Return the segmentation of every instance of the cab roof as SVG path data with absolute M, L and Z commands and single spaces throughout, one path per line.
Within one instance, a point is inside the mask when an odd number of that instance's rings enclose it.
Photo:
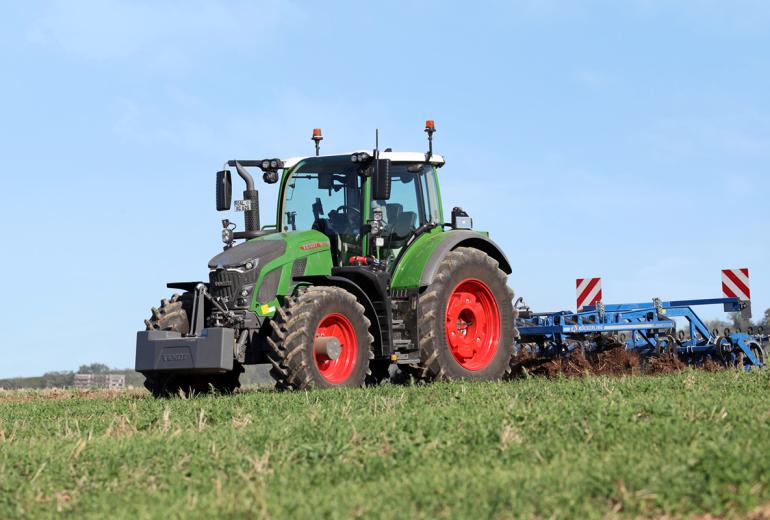
M 390 159 L 393 163 L 402 162 L 417 163 L 426 161 L 426 154 L 423 152 L 406 152 L 380 151 L 380 159 Z M 284 168 L 292 168 L 302 160 L 315 158 L 317 156 L 307 156 L 303 157 L 293 157 L 284 160 Z M 445 160 L 442 155 L 433 154 L 429 162 L 439 167 L 445 165 Z M 347 153 L 324 155 L 318 157 L 333 157 L 350 156 L 355 153 L 365 152 L 371 154 L 372 150 L 355 150 Z

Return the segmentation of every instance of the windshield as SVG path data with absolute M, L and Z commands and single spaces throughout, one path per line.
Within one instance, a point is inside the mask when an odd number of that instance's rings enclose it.
M 351 162 L 349 156 L 306 159 L 298 164 L 290 175 L 285 188 L 281 218 L 282 231 L 290 231 L 314 229 L 326 234 L 335 243 L 332 248 L 341 251 L 340 260 L 347 258 L 347 254 L 360 254 L 360 236 L 362 228 L 361 201 L 362 200 L 360 166 Z

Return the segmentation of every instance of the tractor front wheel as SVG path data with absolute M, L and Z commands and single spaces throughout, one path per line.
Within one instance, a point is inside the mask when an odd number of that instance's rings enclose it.
M 506 283 L 506 275 L 500 270 L 497 262 L 485 253 L 473 248 L 458 248 L 448 254 L 441 263 L 432 283 L 419 299 L 419 316 L 418 320 L 420 355 L 419 374 L 422 379 L 453 379 L 498 380 L 510 373 L 514 342 L 516 311 L 512 303 L 513 293 Z
M 224 373 L 196 374 L 180 373 L 169 371 L 158 371 L 145 373 L 144 387 L 156 397 L 190 396 L 209 393 L 213 391 L 223 394 L 230 394 L 240 387 L 239 377 L 244 371 L 243 366 L 236 362 L 232 370 Z M 152 309 L 150 318 L 145 320 L 146 330 L 157 330 L 177 332 L 181 334 L 189 334 L 190 324 L 190 314 L 192 310 L 193 294 L 188 292 L 181 295 L 175 294 L 169 299 L 162 300 L 160 307 Z
M 371 375 L 369 364 L 373 356 L 372 349 L 373 337 L 369 332 L 370 321 L 366 318 L 363 307 L 352 294 L 339 287 L 314 286 L 307 288 L 301 288 L 297 294 L 286 298 L 283 307 L 279 308 L 271 322 L 272 331 L 268 341 L 271 350 L 268 357 L 272 365 L 271 374 L 276 381 L 276 388 L 303 390 L 311 388 L 356 387 L 364 386 Z

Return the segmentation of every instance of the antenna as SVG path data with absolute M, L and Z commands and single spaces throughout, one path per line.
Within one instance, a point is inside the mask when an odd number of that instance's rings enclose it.
M 375 147 L 374 154 L 375 174 L 375 178 L 379 178 L 379 131 L 378 127 L 375 131 Z

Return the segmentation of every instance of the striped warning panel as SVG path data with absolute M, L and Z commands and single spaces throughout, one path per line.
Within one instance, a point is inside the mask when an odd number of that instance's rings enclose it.
M 586 306 L 591 306 L 602 300 L 602 295 L 601 278 L 585 278 L 576 280 L 577 309 L 580 310 Z
M 724 296 L 730 298 L 737 298 L 744 301 L 750 301 L 749 268 L 741 268 L 739 269 L 728 269 L 722 270 L 722 288 Z

